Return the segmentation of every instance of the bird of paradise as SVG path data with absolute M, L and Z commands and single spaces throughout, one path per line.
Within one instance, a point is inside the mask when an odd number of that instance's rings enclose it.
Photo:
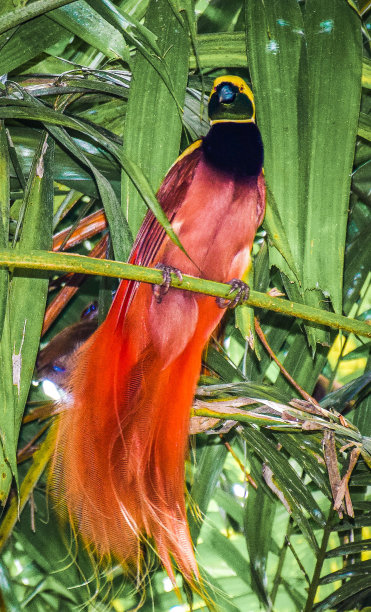
M 88 547 L 101 558 L 115 558 L 127 568 L 135 566 L 140 570 L 143 560 L 143 542 L 149 539 L 154 542 L 158 555 L 170 578 L 175 584 L 174 563 L 190 583 L 198 579 L 198 569 L 186 519 L 184 462 L 187 451 L 190 410 L 200 370 L 202 352 L 224 312 L 213 297 L 168 287 L 168 283 L 153 289 L 150 285 L 133 281 L 122 280 L 106 320 L 74 355 L 71 375 L 67 383 L 68 393 L 56 426 L 56 448 L 51 470 L 54 493 L 67 509 L 68 517 Z M 240 77 L 226 76 L 215 79 L 208 105 L 211 128 L 206 136 L 192 144 L 173 165 L 162 182 L 157 197 L 187 253 L 182 252 L 169 238 L 150 211 L 145 218 L 132 249 L 130 263 L 161 268 L 166 280 L 172 270 L 216 281 L 224 282 L 241 278 L 248 265 L 255 233 L 263 218 L 265 206 L 265 186 L 262 172 L 263 150 L 260 134 L 255 122 L 255 108 L 252 92 Z M 239 287 L 239 282 L 233 280 L 231 287 Z

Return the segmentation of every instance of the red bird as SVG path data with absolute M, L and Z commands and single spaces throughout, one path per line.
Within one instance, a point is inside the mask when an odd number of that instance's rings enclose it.
M 149 284 L 123 280 L 106 320 L 76 353 L 64 408 L 57 422 L 57 438 L 52 470 L 53 493 L 66 506 L 69 518 L 89 549 L 104 559 L 114 558 L 127 568 L 135 566 L 141 571 L 143 542 L 154 541 L 160 560 L 174 583 L 173 561 L 188 581 L 193 582 L 199 575 L 186 518 L 184 470 L 191 406 L 200 370 L 202 351 L 223 314 L 214 297 L 171 288 L 166 292 L 158 288 L 154 291 Z M 254 121 L 255 111 L 252 92 L 240 77 L 228 76 L 215 79 L 209 102 L 210 129 L 207 135 L 190 146 L 169 170 L 158 192 L 157 197 L 187 253 L 188 257 L 170 240 L 151 212 L 146 215 L 133 248 L 129 263 L 142 265 L 175 268 L 187 274 L 222 282 L 241 277 L 248 266 L 255 233 L 263 218 L 265 205 L 265 189 L 262 171 L 263 149 L 259 131 Z

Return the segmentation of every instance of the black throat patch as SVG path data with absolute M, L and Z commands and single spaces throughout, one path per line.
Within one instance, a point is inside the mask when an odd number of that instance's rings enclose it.
M 241 178 L 257 176 L 260 174 L 263 164 L 263 146 L 259 130 L 253 122 L 245 123 L 223 122 L 212 125 L 207 135 L 203 138 L 202 147 L 206 161 L 215 168 L 228 174 L 232 174 L 234 178 Z

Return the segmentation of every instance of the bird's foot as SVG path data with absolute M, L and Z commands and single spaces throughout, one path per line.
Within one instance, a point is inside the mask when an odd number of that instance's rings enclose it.
M 153 292 L 155 299 L 157 303 L 161 303 L 162 299 L 167 293 L 169 289 L 171 281 L 171 273 L 175 274 L 181 283 L 183 280 L 183 276 L 179 269 L 175 268 L 175 267 L 160 263 L 155 264 L 155 268 L 161 270 L 163 277 L 163 282 L 160 284 L 155 284 L 153 287 Z
M 216 300 L 217 303 L 220 308 L 233 308 L 247 300 L 249 296 L 250 290 L 249 286 L 241 280 L 235 278 L 230 281 L 226 284 L 232 285 L 228 295 L 232 294 L 236 292 L 235 296 L 230 299 L 226 298 L 217 297 Z

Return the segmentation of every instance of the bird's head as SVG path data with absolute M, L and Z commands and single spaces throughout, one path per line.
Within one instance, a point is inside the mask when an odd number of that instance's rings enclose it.
M 255 107 L 253 95 L 251 90 L 242 78 L 235 76 L 224 76 L 217 78 L 214 82 L 212 90 L 209 98 L 208 111 L 209 117 L 211 124 L 222 122 L 255 122 Z

